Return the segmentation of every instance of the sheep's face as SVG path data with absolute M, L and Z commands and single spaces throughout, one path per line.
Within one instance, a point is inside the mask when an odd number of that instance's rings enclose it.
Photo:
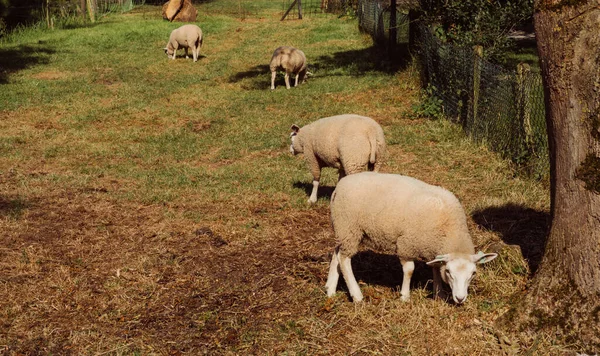
M 169 47 L 165 47 L 164 50 L 165 54 L 167 54 L 168 58 L 171 59 L 173 57 L 174 53 L 174 51 L 173 50 L 168 48 Z
M 296 125 L 292 125 L 292 131 L 290 135 L 291 143 L 290 148 L 290 152 L 294 155 L 298 154 L 299 153 L 303 153 L 303 147 L 300 141 L 297 136 L 299 132 L 300 128 Z
M 448 254 L 436 257 L 433 261 L 427 262 L 428 265 L 439 266 L 442 280 L 450 286 L 452 291 L 452 298 L 456 304 L 461 304 L 466 301 L 468 294 L 468 288 L 476 273 L 476 264 L 486 263 L 497 257 L 497 254 L 493 253 L 484 254 L 483 252 L 471 255 L 465 254 Z

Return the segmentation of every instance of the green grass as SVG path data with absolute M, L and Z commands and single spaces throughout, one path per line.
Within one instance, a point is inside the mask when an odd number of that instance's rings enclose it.
M 518 241 L 514 231 L 531 239 L 542 236 L 541 222 L 549 210 L 548 192 L 541 183 L 515 176 L 510 163 L 469 140 L 458 127 L 446 121 L 431 121 L 408 114 L 419 99 L 419 74 L 414 64 L 394 71 L 384 50 L 373 47 L 371 38 L 359 32 L 355 19 L 321 16 L 281 22 L 280 2 L 212 1 L 197 5 L 206 41 L 197 64 L 180 57 L 169 61 L 162 50 L 172 29 L 179 25 L 161 19 L 160 7 L 145 6 L 128 13 L 106 17 L 89 27 L 23 32 L 0 44 L 0 224 L 5 242 L 0 251 L 0 330 L 0 347 L 13 353 L 138 354 L 353 354 L 454 354 L 501 353 L 493 323 L 528 282 L 529 261 L 500 241 Z M 501 251 L 500 259 L 482 270 L 463 309 L 429 298 L 427 269 L 417 269 L 410 304 L 399 301 L 399 265 L 395 258 L 360 256 L 354 262 L 362 272 L 366 303 L 355 307 L 341 290 L 334 299 L 326 299 L 322 289 L 334 241 L 328 214 L 328 195 L 338 179 L 335 170 L 325 169 L 318 204 L 306 205 L 311 178 L 302 158 L 289 154 L 289 126 L 344 112 L 371 116 L 383 125 L 390 154 L 383 171 L 409 175 L 451 189 L 464 203 L 476 246 Z M 287 91 L 279 74 L 275 91 L 269 90 L 268 62 L 275 47 L 289 44 L 305 50 L 313 76 L 305 84 Z M 538 345 L 539 354 L 553 354 L 565 348 L 544 335 Z M 508 336 L 525 353 L 532 344 L 515 331 Z

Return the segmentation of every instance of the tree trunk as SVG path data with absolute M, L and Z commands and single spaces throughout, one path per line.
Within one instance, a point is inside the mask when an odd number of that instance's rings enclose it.
M 536 0 L 534 22 L 546 97 L 546 117 L 549 139 L 551 170 L 551 198 L 552 224 L 543 261 L 522 304 L 509 316 L 508 320 L 519 321 L 524 330 L 532 332 L 545 331 L 583 352 L 594 353 L 600 351 L 600 128 L 600 37 L 598 33 L 600 26 L 600 7 L 597 0 Z

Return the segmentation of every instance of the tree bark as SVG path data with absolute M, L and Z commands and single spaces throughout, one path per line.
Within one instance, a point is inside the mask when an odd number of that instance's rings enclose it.
M 534 22 L 545 90 L 546 117 L 549 139 L 551 170 L 551 203 L 552 223 L 544 257 L 536 275 L 521 305 L 512 312 L 508 319 L 514 321 L 518 320 L 523 330 L 535 333 L 542 331 L 551 332 L 552 336 L 584 352 L 593 353 L 600 351 L 600 72 L 600 0 L 536 0 Z

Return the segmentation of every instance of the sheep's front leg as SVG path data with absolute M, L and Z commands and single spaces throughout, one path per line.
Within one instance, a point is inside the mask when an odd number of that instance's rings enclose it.
M 298 84 L 299 74 L 296 74 L 295 79 L 295 83 L 294 87 L 297 87 Z
M 401 263 L 403 271 L 403 280 L 401 290 L 401 301 L 408 301 L 410 298 L 410 283 L 413 273 L 415 265 L 414 266 L 414 261 L 405 261 L 401 260 Z
M 435 299 L 442 298 L 440 299 L 445 299 L 445 297 L 442 286 L 442 281 L 439 267 L 433 267 L 433 291 L 434 297 Z
M 359 286 L 353 274 L 351 263 L 351 258 L 347 256 L 342 255 L 341 251 L 337 251 L 337 257 L 339 261 L 341 271 L 352 298 L 355 303 L 362 302 L 363 296 Z
M 275 85 L 276 71 L 272 71 L 271 74 L 271 90 L 274 90 L 275 89 Z
M 290 89 L 289 77 L 289 73 L 287 72 L 286 71 L 285 78 L 286 88 L 289 89 Z
M 176 55 L 178 48 L 179 48 L 177 43 L 176 42 L 173 46 L 173 52 L 172 59 L 174 60 L 176 59 Z
M 330 264 L 328 278 L 325 286 L 327 292 L 327 296 L 330 297 L 334 295 L 338 284 L 339 278 L 339 271 L 340 273 L 339 265 L 338 252 L 339 248 L 336 248 L 333 254 L 332 259 Z

